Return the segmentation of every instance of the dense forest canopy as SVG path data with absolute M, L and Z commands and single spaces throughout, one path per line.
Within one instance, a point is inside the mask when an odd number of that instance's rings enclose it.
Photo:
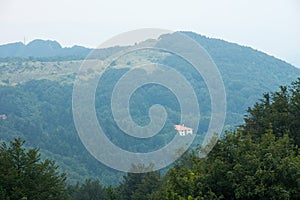
M 152 151 L 165 145 L 177 134 L 172 125 L 180 122 L 180 106 L 174 94 L 166 88 L 155 84 L 147 84 L 134 92 L 130 101 L 130 113 L 137 124 L 142 125 L 149 123 L 148 111 L 153 104 L 161 104 L 166 108 L 168 119 L 162 131 L 156 136 L 147 141 L 131 139 L 120 130 L 114 121 L 110 107 L 110 101 L 112 90 L 119 78 L 139 61 L 154 62 L 170 66 L 181 73 L 189 81 L 196 93 L 200 105 L 201 117 L 196 139 L 190 151 L 174 164 L 163 170 L 143 174 L 123 173 L 110 169 L 95 159 L 85 148 L 81 142 L 74 125 L 72 113 L 72 95 L 73 83 L 83 59 L 89 49 L 78 48 L 65 49 L 53 42 L 46 42 L 50 49 L 46 49 L 39 55 L 34 53 L 46 43 L 39 41 L 26 47 L 0 46 L 0 138 L 2 142 L 0 164 L 0 199 L 18 199 L 22 198 L 35 199 L 113 199 L 299 199 L 300 169 L 299 147 L 300 141 L 300 78 L 300 70 L 283 61 L 256 50 L 220 40 L 212 39 L 190 32 L 184 32 L 190 37 L 203 46 L 208 52 L 218 67 L 224 82 L 227 98 L 227 108 L 225 126 L 223 135 L 207 158 L 198 158 L 198 151 L 205 151 L 200 145 L 207 128 L 211 114 L 209 93 L 203 78 L 197 74 L 189 63 L 173 55 L 159 52 L 130 54 L 127 60 L 116 61 L 103 73 L 95 97 L 97 116 L 101 125 L 113 143 L 129 151 L 136 152 Z M 115 47 L 110 49 L 100 49 L 89 62 L 91 64 L 100 63 L 108 56 L 127 47 Z M 7 48 L 21 48 L 19 57 L 1 57 L 1 51 Z M 51 194 L 42 192 L 37 183 L 43 186 L 49 181 L 58 187 L 48 189 Z M 15 164 L 16 153 L 20 157 L 24 170 Z M 25 55 L 23 48 L 31 48 L 33 55 Z M 31 169 L 38 169 L 44 176 L 33 174 Z M 97 69 L 91 69 L 86 75 L 98 73 Z M 52 51 L 51 56 L 42 57 L 49 54 L 45 51 Z
M 17 137 L 27 140 L 27 146 L 39 147 L 43 156 L 54 158 L 64 171 L 68 172 L 70 182 L 83 181 L 89 177 L 99 177 L 104 184 L 116 184 L 121 180 L 122 174 L 111 170 L 102 165 L 88 153 L 80 141 L 74 126 L 72 115 L 72 93 L 73 83 L 81 63 L 80 60 L 57 59 L 49 56 L 47 62 L 37 59 L 39 57 L 24 57 L 5 60 L 7 61 L 0 63 L 0 114 L 7 115 L 7 120 L 0 120 L 1 140 L 10 141 Z M 117 145 L 130 151 L 141 152 L 158 149 L 168 143 L 176 133 L 172 126 L 180 122 L 180 108 L 177 100 L 173 93 L 165 88 L 152 83 L 138 89 L 133 95 L 130 102 L 130 111 L 134 121 L 140 125 L 146 125 L 149 121 L 148 111 L 151 106 L 158 103 L 164 106 L 168 114 L 168 120 L 163 130 L 155 137 L 148 141 L 132 140 L 123 133 L 114 122 L 110 108 L 110 97 L 112 90 L 118 79 L 132 67 L 138 61 L 155 62 L 170 66 L 179 71 L 191 84 L 196 93 L 200 105 L 201 119 L 194 147 L 202 141 L 203 134 L 207 129 L 210 118 L 210 97 L 205 83 L 202 77 L 198 75 L 191 65 L 182 59 L 169 54 L 158 52 L 143 52 L 128 55 L 128 60 L 117 61 L 104 73 L 101 79 L 101 84 L 96 93 L 96 109 L 99 122 L 107 133 L 109 138 Z M 300 76 L 300 70 L 282 61 L 258 51 L 220 40 L 212 39 L 190 32 L 184 33 L 202 45 L 209 53 L 218 67 L 223 78 L 227 97 L 227 107 L 225 129 L 233 129 L 243 123 L 243 117 L 246 113 L 246 109 L 255 103 L 262 93 L 274 90 L 280 85 L 285 85 Z M 100 62 L 106 56 L 127 47 L 116 47 L 108 49 L 99 50 L 94 55 L 103 55 L 97 60 L 89 60 L 91 65 Z M 39 45 L 31 47 L 37 48 L 41 45 L 48 45 L 40 41 Z M 62 50 L 59 46 L 55 45 L 54 51 Z M 88 73 L 96 73 L 97 69 L 88 71 Z
M 49 160 L 41 161 L 38 149 L 31 149 L 27 150 L 23 147 L 24 141 L 15 138 L 10 144 L 2 143 L 0 150 L 0 195 L 2 199 L 18 199 L 25 197 L 39 199 L 124 199 L 209 199 L 300 199 L 300 161 L 297 132 L 300 128 L 298 121 L 300 112 L 294 112 L 294 109 L 282 109 L 282 100 L 287 108 L 297 107 L 300 100 L 299 92 L 300 78 L 288 87 L 280 87 L 280 91 L 264 95 L 263 99 L 247 110 L 249 114 L 245 119 L 245 124 L 233 131 L 229 131 L 220 139 L 206 158 L 202 158 L 198 156 L 201 146 L 188 152 L 164 173 L 158 171 L 139 174 L 129 172 L 117 186 L 105 186 L 97 180 L 87 179 L 83 184 L 65 185 L 66 174 L 60 174 L 53 161 Z M 286 122 L 290 114 L 294 120 L 287 123 L 277 123 L 277 119 Z M 265 109 L 264 115 L 259 116 L 253 113 L 260 112 Z M 132 166 L 136 168 L 146 167 L 144 166 Z M 284 95 L 284 99 L 276 97 Z

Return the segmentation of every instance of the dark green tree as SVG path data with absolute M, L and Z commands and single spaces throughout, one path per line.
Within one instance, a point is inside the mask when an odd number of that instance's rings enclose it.
M 58 172 L 58 166 L 56 166 L 54 161 L 46 159 L 43 162 L 40 157 L 39 149 L 35 148 L 26 150 L 23 146 L 25 141 L 19 139 L 15 139 L 8 144 L 3 142 L 0 147 L 0 195 L 1 199 L 19 200 L 23 198 L 41 200 L 47 199 L 52 200 L 67 199 L 67 195 L 65 191 L 65 186 L 66 174 Z
M 144 173 L 128 173 L 127 176 L 123 176 L 123 181 L 120 185 L 118 189 L 119 189 L 118 199 L 131 200 L 143 200 L 150 199 L 150 195 L 160 187 L 160 174 L 159 172 L 151 171 L 153 172 Z M 137 166 L 133 165 L 133 170 L 136 172 L 141 168 L 145 168 L 145 166 L 143 165 L 139 165 Z M 154 166 L 148 166 L 151 168 Z
M 104 187 L 102 186 L 98 180 L 94 180 L 88 179 L 81 185 L 80 186 L 77 182 L 77 185 L 68 187 L 68 191 L 72 200 L 90 200 L 109 199 L 107 198 L 106 197 L 106 191 Z
M 288 135 L 276 139 L 275 135 L 270 130 L 267 134 L 262 134 L 260 138 L 253 139 L 250 135 L 243 136 L 240 130 L 233 133 L 229 133 L 217 143 L 215 147 L 206 159 L 196 158 L 193 156 L 185 157 L 185 162 L 181 162 L 170 169 L 164 179 L 164 186 L 161 190 L 160 195 L 160 199 L 244 199 L 248 200 L 261 199 L 300 199 L 300 157 L 296 155 L 295 147 Z
M 109 185 L 106 189 L 106 198 L 109 200 L 117 200 L 116 192 L 115 188 L 110 185 L 110 187 Z
M 248 112 L 249 114 L 245 116 L 245 126 L 243 124 L 244 134 L 250 134 L 255 137 L 259 137 L 263 134 L 270 128 L 276 137 L 281 137 L 285 134 L 287 134 L 294 139 L 295 144 L 300 145 L 300 81 L 299 77 L 298 80 L 292 83 L 292 85 L 288 87 L 284 86 L 280 86 L 280 91 L 269 93 L 264 94 L 264 98 L 255 104 L 252 108 L 248 108 Z

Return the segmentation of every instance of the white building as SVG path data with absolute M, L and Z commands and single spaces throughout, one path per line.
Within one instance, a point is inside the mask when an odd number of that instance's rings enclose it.
M 184 136 L 189 134 L 193 134 L 193 129 L 188 127 L 186 127 L 183 125 L 174 125 L 175 130 L 177 130 L 180 136 Z

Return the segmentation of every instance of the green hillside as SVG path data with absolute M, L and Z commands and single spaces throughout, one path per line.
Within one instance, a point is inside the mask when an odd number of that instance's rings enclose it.
M 69 182 L 82 181 L 87 177 L 99 178 L 104 184 L 114 184 L 118 182 L 123 174 L 110 169 L 101 164 L 89 154 L 82 144 L 75 130 L 72 113 L 72 87 L 82 60 L 57 59 L 53 57 L 47 61 L 38 58 L 41 54 L 32 54 L 30 59 L 12 58 L 4 60 L 0 64 L 0 114 L 5 114 L 8 118 L 0 121 L 0 140 L 11 141 L 15 136 L 26 140 L 28 146 L 41 148 L 42 156 L 55 159 L 62 170 L 67 173 Z M 86 74 L 92 76 L 103 73 L 96 94 L 96 108 L 99 121 L 109 138 L 116 144 L 129 151 L 140 152 L 158 149 L 170 141 L 176 133 L 173 129 L 173 124 L 180 122 L 180 108 L 175 96 L 166 88 L 153 84 L 146 85 L 138 89 L 130 99 L 131 113 L 134 121 L 141 125 L 149 123 L 148 111 L 151 105 L 159 103 L 165 106 L 169 117 L 163 129 L 158 135 L 147 141 L 129 138 L 119 129 L 113 119 L 110 107 L 110 99 L 113 88 L 119 78 L 138 62 L 152 63 L 157 62 L 170 66 L 179 71 L 189 80 L 195 91 L 199 101 L 202 116 L 198 133 L 197 142 L 201 141 L 202 135 L 207 129 L 210 116 L 210 97 L 206 86 L 202 78 L 198 76 L 190 65 L 185 61 L 167 53 L 143 51 L 134 54 L 130 54 L 122 60 L 116 62 L 105 72 L 97 67 Z M 227 97 L 227 111 L 225 127 L 229 129 L 241 124 L 247 108 L 251 106 L 261 97 L 264 92 L 274 91 L 281 85 L 286 85 L 300 77 L 300 70 L 283 61 L 251 48 L 216 39 L 212 39 L 190 32 L 184 33 L 196 41 L 206 49 L 218 67 L 223 78 Z M 121 49 L 117 47 L 113 50 L 98 50 L 98 55 L 87 61 L 92 67 L 102 63 L 104 58 Z M 60 50 L 60 45 L 55 46 Z

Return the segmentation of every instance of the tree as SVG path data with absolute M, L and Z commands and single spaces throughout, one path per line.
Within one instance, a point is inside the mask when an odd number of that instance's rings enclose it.
M 116 200 L 117 199 L 116 194 L 115 188 L 110 185 L 110 187 L 109 185 L 106 189 L 106 198 L 109 200 Z
M 68 199 L 65 190 L 65 186 L 66 174 L 58 172 L 58 166 L 56 166 L 54 161 L 48 159 L 41 161 L 39 149 L 35 148 L 26 150 L 23 146 L 25 141 L 19 139 L 15 139 L 8 144 L 3 142 L 0 147 L 0 195 L 3 199 L 18 200 L 23 198 L 40 200 L 47 199 L 51 200 Z
M 272 93 L 266 93 L 263 98 L 251 108 L 247 109 L 249 114 L 245 118 L 245 124 L 239 129 L 232 132 L 228 132 L 220 139 L 206 158 L 199 158 L 195 157 L 193 152 L 183 157 L 181 161 L 168 171 L 163 181 L 164 187 L 161 188 L 157 199 L 238 199 L 252 200 L 257 199 L 300 199 L 300 157 L 298 148 L 300 144 L 300 78 L 290 86 L 281 86 L 280 91 Z M 199 150 L 203 153 L 203 148 Z
M 281 86 L 280 91 L 269 93 L 264 94 L 264 98 L 255 104 L 253 108 L 248 108 L 248 112 L 249 114 L 245 116 L 245 125 L 242 126 L 244 134 L 250 134 L 255 137 L 259 137 L 263 134 L 269 129 L 271 129 L 273 133 L 277 138 L 287 134 L 294 139 L 295 144 L 300 145 L 300 81 L 299 77 L 298 80 L 292 83 L 292 85 L 288 87 L 286 86 Z
M 182 162 L 170 169 L 164 179 L 164 183 L 165 187 L 162 187 L 161 198 L 166 199 L 244 199 L 248 200 L 261 199 L 300 199 L 300 157 L 296 155 L 295 147 L 288 135 L 276 139 L 275 135 L 270 131 L 260 136 L 262 137 L 253 139 L 250 135 L 245 136 L 239 131 L 227 133 L 216 145 L 206 159 L 196 158 L 192 155 L 184 158 L 190 162 Z
M 144 173 L 128 173 L 126 177 L 125 175 L 123 178 L 123 182 L 120 184 L 119 189 L 119 199 L 130 200 L 143 200 L 150 199 L 150 195 L 160 187 L 160 176 L 159 172 L 150 171 L 152 172 Z M 133 165 L 133 171 L 137 172 L 138 170 L 145 171 L 140 169 L 145 168 L 145 166 L 143 165 Z M 150 165 L 149 168 L 151 169 L 154 167 Z
M 106 199 L 106 193 L 105 189 L 100 183 L 98 180 L 94 180 L 88 179 L 81 185 L 77 184 L 76 186 L 69 186 L 68 190 L 72 200 L 84 200 L 88 199 L 89 200 L 93 200 Z

